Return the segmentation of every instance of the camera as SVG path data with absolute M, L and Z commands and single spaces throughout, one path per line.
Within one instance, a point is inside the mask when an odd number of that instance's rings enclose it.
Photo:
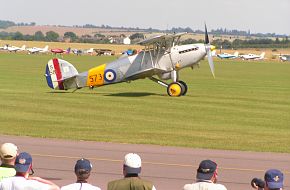
M 256 185 L 258 188 L 262 188 L 263 189 L 265 185 L 265 184 L 264 180 L 258 178 L 254 178 L 253 180 L 252 178 L 251 185 L 253 188 L 256 188 Z

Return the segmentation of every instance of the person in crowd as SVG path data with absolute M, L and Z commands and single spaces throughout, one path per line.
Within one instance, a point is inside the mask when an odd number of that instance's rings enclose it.
M 65 186 L 61 187 L 61 190 L 101 190 L 100 188 L 92 185 L 88 183 L 88 180 L 90 176 L 92 168 L 92 165 L 89 160 L 83 158 L 79 160 L 77 160 L 77 161 L 74 168 L 74 172 L 76 176 L 77 179 L 76 182 Z
M 123 166 L 123 172 L 124 178 L 117 180 L 109 182 L 107 186 L 107 190 L 156 190 L 156 189 L 152 183 L 152 182 L 142 179 L 139 175 L 141 172 L 141 159 L 139 155 L 135 153 L 129 153 L 125 155 Z
M 218 168 L 216 163 L 210 160 L 203 160 L 199 165 L 196 176 L 196 183 L 188 184 L 184 185 L 183 190 L 227 190 L 225 186 L 221 184 L 217 184 L 218 176 Z
M 3 190 L 55 190 L 59 190 L 58 186 L 52 182 L 39 177 L 32 177 L 30 176 L 30 172 L 34 173 L 32 167 L 32 158 L 30 154 L 26 152 L 21 152 L 16 157 L 15 164 L 16 176 L 11 177 L 3 179 L 0 183 L 0 189 Z
M 283 183 L 284 177 L 283 173 L 279 170 L 275 169 L 270 169 L 268 170 L 267 170 L 264 176 L 264 181 L 260 179 L 256 178 L 253 179 L 251 183 L 252 187 L 259 190 L 282 190 L 283 188 Z
M 1 145 L 0 150 L 1 163 L 0 168 L 0 181 L 5 178 L 7 177 L 11 177 L 16 175 L 16 171 L 14 167 L 15 161 L 17 154 L 18 149 L 17 146 L 11 143 L 5 143 Z

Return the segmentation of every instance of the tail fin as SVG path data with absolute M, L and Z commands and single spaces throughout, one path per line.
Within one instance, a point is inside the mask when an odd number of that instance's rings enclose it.
M 78 88 L 77 84 L 75 79 L 78 74 L 78 72 L 73 65 L 66 61 L 61 59 L 54 58 L 54 59 L 49 60 L 48 64 L 46 66 L 46 70 L 45 74 L 48 86 L 53 89 L 58 90 L 65 90 L 73 88 Z
M 26 45 L 23 45 L 20 49 L 23 51 L 25 51 L 26 47 Z
M 50 46 L 46 45 L 43 49 L 44 52 L 48 51 L 48 47 Z
M 67 47 L 67 50 L 65 52 L 66 54 L 70 54 L 71 50 L 70 46 L 68 49 Z
M 235 52 L 234 55 L 235 57 L 239 57 L 239 52 Z
M 264 59 L 265 57 L 265 52 L 262 52 L 260 56 L 260 59 Z

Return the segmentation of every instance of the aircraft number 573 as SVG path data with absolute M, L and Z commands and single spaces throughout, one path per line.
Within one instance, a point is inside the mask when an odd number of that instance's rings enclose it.
M 103 75 L 99 73 L 100 74 L 92 75 L 89 77 L 90 81 L 90 83 L 97 83 L 99 80 L 101 82 L 103 79 Z

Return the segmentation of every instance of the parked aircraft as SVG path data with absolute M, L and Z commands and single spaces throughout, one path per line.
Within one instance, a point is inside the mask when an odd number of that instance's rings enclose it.
M 24 44 L 22 47 L 13 46 L 5 45 L 3 49 L 8 51 L 11 52 L 24 51 L 26 47 Z
M 94 48 L 90 48 L 90 49 L 84 51 L 84 53 L 88 54 L 92 54 L 91 55 L 95 52 Z
M 83 50 L 79 49 L 74 49 L 72 50 L 73 54 L 79 55 L 83 54 Z
M 290 61 L 290 55 L 281 55 L 283 54 L 279 55 L 280 60 L 284 62 L 285 61 Z
M 109 49 L 95 49 L 96 54 L 97 56 L 106 55 L 114 55 L 115 53 L 115 52 Z
M 48 61 L 46 68 L 45 74 L 48 86 L 53 89 L 58 90 L 79 89 L 84 87 L 88 87 L 92 89 L 95 87 L 123 82 L 129 82 L 134 80 L 147 78 L 167 88 L 167 94 L 170 96 L 178 96 L 185 95 L 187 91 L 187 87 L 186 83 L 179 79 L 179 71 L 184 68 L 189 67 L 193 68 L 196 65 L 207 55 L 210 68 L 213 76 L 214 76 L 214 66 L 211 51 L 215 49 L 215 47 L 210 45 L 206 25 L 205 27 L 205 44 L 197 43 L 199 44 L 178 45 L 181 37 L 184 33 L 160 35 L 140 42 L 139 44 L 145 46 L 145 49 L 134 55 L 128 56 L 124 56 L 110 63 L 101 65 L 93 68 L 85 72 L 79 73 L 73 65 L 64 60 L 55 58 Z M 169 84 L 161 80 L 169 80 L 169 79 L 173 80 Z M 160 79 L 154 78 L 156 74 Z
M 28 48 L 27 50 L 29 54 L 40 53 L 44 53 L 48 52 L 48 47 L 50 46 L 47 45 L 43 48 L 34 47 L 32 48 Z
M 57 48 L 51 49 L 51 52 L 54 54 L 63 54 L 64 53 L 69 54 L 71 50 L 70 46 L 69 48 L 66 49 L 68 50 L 64 50 L 60 48 Z
M 237 52 L 236 52 L 233 54 L 225 53 L 219 54 L 216 56 L 222 59 L 234 59 L 239 57 L 239 53 Z
M 8 44 L 4 45 L 6 46 L 0 47 L 0 50 L 6 50 L 8 46 Z
M 241 58 L 244 60 L 261 60 L 265 58 L 265 52 L 262 52 L 261 55 L 250 54 L 240 55 L 240 59 Z

